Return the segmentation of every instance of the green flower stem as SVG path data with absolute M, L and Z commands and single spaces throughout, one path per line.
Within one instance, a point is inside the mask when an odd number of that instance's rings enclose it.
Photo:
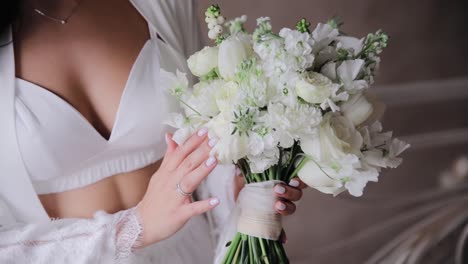
M 293 178 L 296 177 L 296 176 L 300 170 L 301 170 L 310 159 L 309 157 L 305 156 L 304 156 L 296 168 L 291 174 L 289 177 L 288 182 Z
M 264 239 L 260 238 L 259 240 L 262 253 L 262 257 L 265 263 L 265 264 L 269 264 L 271 262 L 269 262 L 267 254 L 264 243 Z
M 240 239 L 241 238 L 240 233 L 236 233 L 236 234 L 232 241 L 228 251 L 226 254 L 225 258 L 223 259 L 222 263 L 227 264 L 233 263 L 233 260 L 235 252 L 237 249 Z
M 202 114 L 191 106 L 181 99 L 179 97 L 179 101 L 183 104 L 189 108 L 193 111 L 200 116 L 202 116 Z

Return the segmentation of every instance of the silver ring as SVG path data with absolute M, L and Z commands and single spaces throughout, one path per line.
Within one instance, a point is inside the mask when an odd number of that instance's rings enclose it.
M 176 189 L 180 196 L 181 195 L 183 197 L 191 196 L 194 193 L 192 192 L 188 193 L 182 190 L 181 185 L 180 187 L 180 182 L 176 184 Z

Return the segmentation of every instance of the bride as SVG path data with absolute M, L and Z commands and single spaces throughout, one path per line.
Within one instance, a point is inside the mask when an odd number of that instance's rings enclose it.
M 215 158 L 209 156 L 209 151 L 216 143 L 216 138 L 208 138 L 206 129 L 201 129 L 179 147 L 172 141 L 170 131 L 163 125 L 168 113 L 176 110 L 177 103 L 157 87 L 159 69 L 187 71 L 186 57 L 201 48 L 193 0 L 103 0 L 97 1 L 75 0 L 10 0 L 2 2 L 0 12 L 0 137 L 0 263 L 212 263 L 216 235 L 243 183 L 241 177 L 234 177 L 234 166 L 218 166 Z M 275 187 L 278 198 L 275 208 L 282 215 L 292 214 L 295 209 L 294 201 L 301 199 L 303 184 L 294 178 L 288 185 L 280 184 Z

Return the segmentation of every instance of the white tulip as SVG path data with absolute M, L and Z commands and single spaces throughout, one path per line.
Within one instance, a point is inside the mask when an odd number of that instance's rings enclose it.
M 333 91 L 337 89 L 337 84 L 332 83 L 332 81 L 325 76 L 318 73 L 312 72 L 304 79 L 299 80 L 296 84 L 296 91 L 297 95 L 307 102 L 314 104 L 320 104 L 322 103 L 331 96 Z
M 218 63 L 219 71 L 222 77 L 226 80 L 232 80 L 235 74 L 237 68 L 242 62 L 253 54 L 253 51 L 248 39 L 242 36 L 236 35 L 230 37 L 222 42 L 219 48 Z
M 372 104 L 367 100 L 366 96 L 362 93 L 358 93 L 351 96 L 348 101 L 346 101 L 340 105 L 341 110 L 344 116 L 352 122 L 356 126 L 358 126 L 366 121 L 372 114 L 374 109 Z
M 218 66 L 218 47 L 206 47 L 191 56 L 187 59 L 188 66 L 192 73 L 196 76 L 201 77 L 209 73 Z
M 341 182 L 338 180 L 333 179 L 326 175 L 322 169 L 313 161 L 308 161 L 304 166 L 298 173 L 299 178 L 306 184 L 310 187 L 316 189 L 321 192 L 328 194 L 331 194 L 335 196 L 346 190 Z

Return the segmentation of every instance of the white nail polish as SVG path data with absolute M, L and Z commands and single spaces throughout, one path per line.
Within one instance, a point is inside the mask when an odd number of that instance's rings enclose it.
M 276 206 L 277 209 L 282 211 L 286 209 L 286 205 L 283 203 L 278 203 Z
M 298 183 L 300 182 L 294 179 L 290 181 L 289 184 L 290 186 L 294 187 L 298 187 L 300 183 Z
M 212 157 L 209 157 L 207 161 L 205 163 L 206 166 L 209 167 L 213 165 L 216 161 L 216 158 Z
M 276 185 L 274 188 L 275 192 L 279 194 L 284 194 L 286 190 L 283 186 L 279 185 Z
M 242 174 L 241 170 L 237 167 L 235 169 L 235 175 L 238 176 L 242 176 Z
M 215 146 L 217 142 L 217 138 L 212 138 L 208 141 L 208 145 L 211 147 L 214 147 Z
M 203 136 L 208 132 L 207 128 L 202 128 L 198 131 L 197 135 L 201 137 L 202 136 Z
M 210 205 L 212 205 L 213 206 L 219 204 L 219 202 L 220 202 L 218 198 L 213 198 L 209 201 Z
M 169 137 L 167 133 L 165 133 L 165 141 L 168 146 L 169 144 Z

